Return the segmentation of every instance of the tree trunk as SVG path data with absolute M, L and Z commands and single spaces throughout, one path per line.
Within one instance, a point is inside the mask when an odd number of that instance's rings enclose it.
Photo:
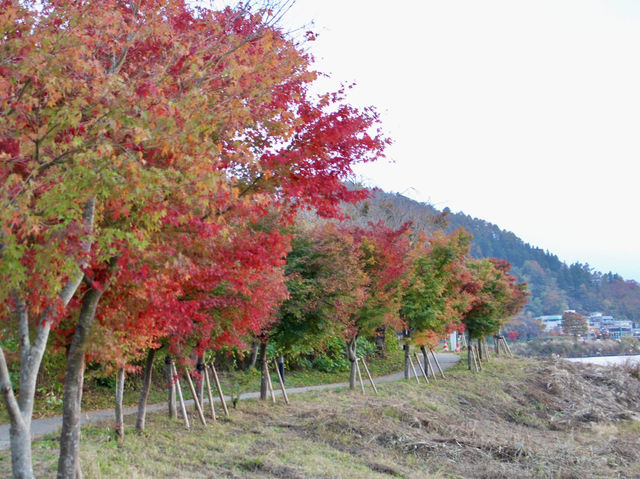
M 377 352 L 380 358 L 385 358 L 386 348 L 386 325 L 376 329 L 376 336 L 375 340 Z
M 199 355 L 196 362 L 196 369 L 199 375 L 197 379 L 196 386 L 196 392 L 200 406 L 204 409 L 203 403 L 204 399 L 204 367 L 205 369 L 204 360 L 204 355 Z
M 404 357 L 404 378 L 408 380 L 410 376 L 409 366 L 410 356 L 410 347 L 408 342 L 410 335 L 410 331 L 406 329 L 403 331 L 404 345 L 403 343 Z
M 257 363 L 258 357 L 259 347 L 259 343 L 255 342 L 252 346 L 252 355 L 249 369 L 251 369 L 255 368 Z
M 410 348 L 408 343 L 403 344 L 404 356 L 404 378 L 408 380 L 410 376 L 409 367 L 410 352 Z
M 349 385 L 350 389 L 355 389 L 356 385 L 357 377 L 357 369 L 356 365 L 357 357 L 357 343 L 358 335 L 355 335 L 346 343 L 347 357 L 350 362 L 350 370 Z
M 63 401 L 63 413 L 62 430 L 60 440 L 60 454 L 58 464 L 57 479 L 73 479 L 77 466 L 79 446 L 80 424 L 80 400 L 83 383 L 84 363 L 84 352 L 91 326 L 95 317 L 97 306 L 104 290 L 90 288 L 85 294 L 82 301 L 82 306 L 72 339 L 67 358 L 64 386 Z
M 177 417 L 176 390 L 175 383 L 173 379 L 172 366 L 172 359 L 168 354 L 165 359 L 165 377 L 167 382 L 168 394 L 168 411 L 169 417 L 173 419 Z
M 281 379 L 283 386 L 285 382 L 285 367 L 284 356 L 280 355 L 278 358 L 277 363 L 277 367 L 279 375 L 279 379 Z
M 78 394 L 76 400 L 77 410 L 80 411 L 82 400 L 83 391 L 84 375 L 85 368 L 86 366 L 85 359 L 83 356 L 81 370 L 79 376 L 79 382 L 80 386 L 78 390 Z M 78 456 L 76 451 L 76 458 L 73 475 L 74 479 L 83 479 L 83 476 L 81 468 L 81 464 Z M 80 439 L 81 433 L 80 428 L 78 428 L 78 445 L 79 445 L 81 438 Z
M 267 376 L 268 374 L 267 353 L 266 349 L 267 347 L 266 340 L 260 341 L 259 352 L 261 371 L 261 380 L 260 395 L 260 399 L 264 401 L 267 400 L 268 394 L 268 380 Z
M 35 321 L 35 337 L 31 343 L 28 307 L 19 292 L 15 291 L 11 294 L 15 298 L 18 329 L 18 342 L 20 350 L 19 394 L 16 398 L 10 378 L 3 347 L 0 347 L 0 392 L 10 420 L 10 443 L 12 463 L 13 478 L 33 478 L 31 447 L 31 425 L 37 378 L 49 336 L 52 320 L 56 313 L 54 307 L 47 307 Z M 79 267 L 58 294 L 59 305 L 66 307 L 84 278 L 84 274 Z M 91 197 L 84 206 L 83 219 L 86 234 L 90 234 L 93 228 L 95 207 L 95 197 Z M 91 240 L 82 242 L 82 250 L 87 254 L 91 246 Z M 78 266 L 84 266 L 83 262 Z
M 26 365 L 21 359 L 20 380 L 20 396 L 16 398 L 13 390 L 4 352 L 0 347 L 0 389 L 10 420 L 10 442 L 13 478 L 30 479 L 34 477 L 32 467 L 30 428 L 33 405 L 33 398 L 35 391 L 35 378 L 37 370 L 32 374 L 26 375 Z M 28 323 L 23 323 L 27 335 L 25 345 L 28 346 Z M 19 313 L 19 321 L 27 320 L 26 308 L 22 320 Z M 29 389 L 25 391 L 21 388 L 24 383 Z M 32 393 L 29 386 L 32 381 L 34 385 Z
M 471 337 L 470 336 L 467 345 L 467 349 L 468 355 L 467 359 L 468 361 L 468 368 L 471 372 L 472 371 L 473 363 L 473 345 Z
M 31 445 L 30 428 L 24 422 L 14 424 L 13 421 L 10 426 L 10 437 L 11 455 L 13 475 L 14 479 L 34 479 L 32 467 Z
M 115 401 L 115 408 L 116 434 L 120 443 L 124 440 L 124 425 L 123 402 L 123 397 L 125 377 L 125 372 L 124 368 L 120 368 L 118 372 L 116 384 Z
M 154 349 L 149 349 L 146 357 L 142 388 L 139 399 L 136 424 L 136 430 L 141 431 L 145 430 L 146 414 L 146 408 L 151 385 L 153 362 L 156 350 Z
M 429 372 L 431 368 L 429 366 L 429 362 L 427 354 L 426 347 L 423 345 L 419 347 L 423 355 L 423 367 L 427 377 L 429 376 Z M 435 372 L 434 374 L 434 379 L 435 377 Z
M 480 361 L 484 361 L 486 360 L 485 353 L 482 342 L 482 338 L 478 338 L 477 341 L 477 345 L 478 357 Z

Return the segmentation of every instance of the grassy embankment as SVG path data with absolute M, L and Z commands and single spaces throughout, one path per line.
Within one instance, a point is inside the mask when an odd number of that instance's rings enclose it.
M 629 372 L 566 363 L 517 359 L 493 359 L 480 374 L 469 374 L 461 365 L 448 373 L 446 380 L 439 380 L 428 386 L 403 381 L 381 385 L 379 396 L 341 389 L 292 396 L 292 405 L 242 401 L 227 420 L 186 431 L 180 421 L 169 421 L 164 414 L 151 415 L 145 436 L 130 431 L 123 446 L 118 447 L 109 424 L 83 429 L 82 461 L 86 478 L 161 478 L 250 477 L 277 478 L 338 477 L 358 478 L 395 477 L 484 477 L 491 478 L 568 477 L 640 477 L 640 401 L 640 380 Z M 57 447 L 55 438 L 35 443 L 35 459 L 39 477 L 53 477 Z M 8 452 L 0 463 L 0 477 L 8 470 Z

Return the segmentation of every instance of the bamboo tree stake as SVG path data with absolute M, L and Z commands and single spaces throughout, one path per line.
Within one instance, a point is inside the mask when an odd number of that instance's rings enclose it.
M 431 353 L 434 360 L 443 379 L 446 379 L 443 371 L 435 354 L 433 348 L 430 348 Z M 434 378 L 435 376 L 435 371 L 434 373 Z
M 270 373 L 269 368 L 269 362 L 267 362 L 267 383 L 269 392 L 271 396 L 273 404 L 274 403 L 276 403 L 275 395 L 273 387 Z
M 213 374 L 214 381 L 216 385 L 222 406 L 226 416 L 228 417 L 229 416 L 229 412 L 227 406 L 218 376 L 213 362 L 209 364 L 209 366 Z
M 367 365 L 364 359 L 365 358 L 361 358 L 366 373 L 370 382 L 375 393 L 376 394 L 378 394 L 378 391 L 374 381 L 373 380 Z
M 418 365 L 419 369 L 420 369 L 423 376 L 427 384 L 429 384 L 429 380 L 427 375 L 422 365 L 416 352 L 414 352 L 414 356 Z
M 190 375 L 189 367 L 185 367 L 185 373 L 189 387 L 193 397 L 195 406 L 200 420 L 202 424 L 206 426 L 206 422 L 200 402 Z
M 358 362 L 359 362 L 360 358 L 356 358 L 356 369 L 359 380 L 361 387 L 362 393 L 365 394 L 364 384 Z
M 424 353 L 424 358 L 426 358 L 427 372 L 426 370 L 427 376 L 428 378 L 430 374 L 435 381 L 437 378 L 433 366 L 429 357 L 428 353 Z
M 277 364 L 275 364 L 275 368 L 278 376 L 278 378 L 285 403 L 285 404 L 289 405 L 290 404 L 287 393 L 285 387 L 283 379 Z
M 212 391 L 208 371 L 205 364 L 204 371 L 204 375 L 207 388 L 208 396 L 210 405 L 211 413 L 211 417 L 213 421 L 217 421 L 214 404 Z
M 481 371 L 483 368 L 478 354 L 478 350 L 477 346 L 471 345 L 474 356 L 474 360 L 475 360 L 477 365 L 478 371 Z
M 476 358 L 477 356 L 475 350 L 475 345 L 474 347 L 472 343 L 470 346 L 470 352 L 472 356 L 473 362 L 476 372 L 480 372 L 480 370 L 477 359 Z
M 465 334 L 461 334 L 462 341 L 462 346 L 466 348 L 468 348 L 468 344 L 467 343 Z
M 512 353 L 509 345 L 505 338 L 503 336 L 503 341 L 506 348 L 510 357 L 513 357 L 513 353 Z
M 473 368 L 476 371 L 474 372 L 479 372 L 479 370 L 476 361 L 475 355 L 472 348 L 474 346 L 471 346 L 469 350 L 469 354 L 471 355 Z
M 176 388 L 177 390 L 183 416 L 185 423 L 187 429 L 190 429 L 190 426 L 186 408 L 179 379 L 176 368 L 174 363 L 172 362 L 171 366 L 172 370 L 172 373 L 175 378 L 176 384 Z
M 415 377 L 418 384 L 420 384 L 419 378 L 417 372 L 413 363 L 410 356 L 408 356 L 408 360 L 412 370 L 413 370 L 414 376 Z

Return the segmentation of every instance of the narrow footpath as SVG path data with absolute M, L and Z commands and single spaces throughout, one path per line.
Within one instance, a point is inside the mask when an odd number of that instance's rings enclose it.
M 61 428 L 62 422 L 62 416 L 55 416 L 47 418 L 33 419 L 31 428 L 32 440 L 38 439 L 44 436 L 58 432 Z M 114 409 L 83 412 L 81 416 L 81 424 L 109 421 L 114 419 Z M 287 394 L 293 394 L 319 390 L 334 389 L 348 386 L 347 382 L 300 387 L 287 389 Z M 436 353 L 437 358 L 443 370 L 447 370 L 456 364 L 460 359 L 459 355 L 451 353 Z M 9 449 L 9 424 L 1 424 L 0 429 L 0 450 Z M 403 379 L 405 373 L 399 372 L 374 379 L 375 384 L 394 381 Z M 147 413 L 166 409 L 167 405 L 163 403 L 151 404 L 147 406 Z M 259 392 L 248 392 L 240 395 L 240 399 L 259 398 Z M 137 413 L 137 406 L 124 408 L 124 415 L 132 415 Z M 192 405 L 194 400 L 186 400 L 186 405 Z M 276 396 L 282 393 L 278 390 L 274 390 Z M 226 401 L 231 401 L 230 397 L 225 396 Z M 219 398 L 215 398 L 214 402 L 219 402 Z

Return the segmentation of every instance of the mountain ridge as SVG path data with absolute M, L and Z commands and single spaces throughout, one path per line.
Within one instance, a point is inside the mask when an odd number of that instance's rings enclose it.
M 575 262 L 569 265 L 549 251 L 525 242 L 514 233 L 485 220 L 473 217 L 462 212 L 454 213 L 448 208 L 441 210 L 432 205 L 414 200 L 399 193 L 386 192 L 380 189 L 373 189 L 371 198 L 355 205 L 346 206 L 345 212 L 354 222 L 365 224 L 370 221 L 384 220 L 389 226 L 396 227 L 410 220 L 415 231 L 431 234 L 439 230 L 448 233 L 462 226 L 473 235 L 471 253 L 475 257 L 495 257 L 505 259 L 511 263 L 514 274 L 521 280 L 528 283 L 532 295 L 524 313 L 533 316 L 548 314 L 559 314 L 568 309 L 574 309 L 584 313 L 601 312 L 634 322 L 635 327 L 640 327 L 640 284 L 633 280 L 625 280 L 621 275 L 612 272 L 602 273 L 591 268 L 588 263 Z

